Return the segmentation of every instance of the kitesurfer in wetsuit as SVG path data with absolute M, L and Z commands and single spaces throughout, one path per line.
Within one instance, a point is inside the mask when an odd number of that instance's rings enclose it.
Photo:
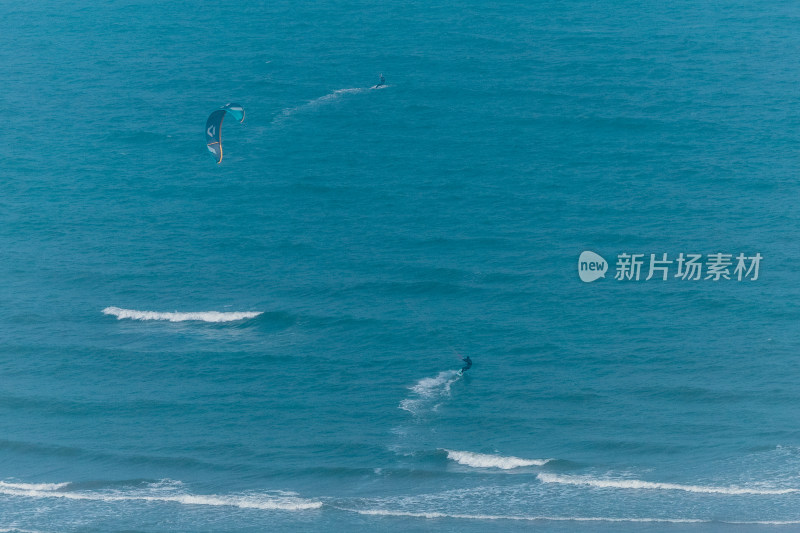
M 375 86 L 378 87 L 383 86 L 385 83 L 385 79 L 383 75 L 381 74 L 380 73 L 380 78 L 379 83 Z
M 467 370 L 471 368 L 472 364 L 472 362 L 469 356 L 466 356 L 461 360 L 465 362 L 465 366 L 460 370 L 460 374 L 463 374 Z

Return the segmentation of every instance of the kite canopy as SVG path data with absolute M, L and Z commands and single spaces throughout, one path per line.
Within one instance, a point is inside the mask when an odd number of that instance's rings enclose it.
M 206 128 L 206 135 L 207 147 L 209 151 L 215 159 L 217 163 L 221 162 L 223 157 L 221 131 L 222 124 L 226 114 L 229 114 L 241 123 L 244 121 L 245 113 L 243 107 L 237 104 L 229 103 L 219 109 L 212 112 L 207 119 Z

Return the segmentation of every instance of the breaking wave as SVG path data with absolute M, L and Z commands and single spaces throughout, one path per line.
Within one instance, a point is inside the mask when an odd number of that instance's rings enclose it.
M 526 459 L 510 456 L 503 456 L 445 449 L 441 449 L 447 453 L 447 458 L 463 465 L 478 468 L 497 468 L 506 470 L 528 466 L 543 466 L 552 459 Z
M 235 321 L 253 318 L 262 314 L 262 312 L 221 312 L 215 311 L 193 312 L 167 312 L 145 311 L 132 310 L 115 307 L 108 307 L 102 310 L 103 314 L 116 316 L 118 320 L 127 319 L 138 320 L 142 321 L 149 320 L 158 320 L 174 322 L 191 321 L 214 322 L 214 323 Z

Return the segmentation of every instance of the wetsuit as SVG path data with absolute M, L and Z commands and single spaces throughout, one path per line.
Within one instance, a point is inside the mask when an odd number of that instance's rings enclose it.
M 462 374 L 467 370 L 471 368 L 472 364 L 472 362 L 469 356 L 465 357 L 461 360 L 465 362 L 465 366 L 460 370 L 461 375 Z

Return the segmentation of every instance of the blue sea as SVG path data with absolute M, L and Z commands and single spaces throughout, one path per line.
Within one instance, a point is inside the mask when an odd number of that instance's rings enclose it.
M 4 123 L 0 181 L 0 532 L 261 532 L 265 531 L 598 532 L 800 531 L 800 207 L 799 5 L 795 2 L 497 1 L 164 2 L 127 0 L 61 2 L 39 0 L 4 5 L 0 55 Z M 223 122 L 224 159 L 218 166 L 203 143 L 208 114 L 231 101 L 245 108 L 246 120 Z M 578 257 L 586 250 L 605 260 L 600 279 L 584 283 Z M 705 269 L 697 279 L 680 274 L 690 256 Z M 642 260 L 640 277 L 623 269 L 626 256 Z M 461 376 L 458 371 L 467 355 L 475 364 Z M 729 263 L 714 277 L 713 257 Z

